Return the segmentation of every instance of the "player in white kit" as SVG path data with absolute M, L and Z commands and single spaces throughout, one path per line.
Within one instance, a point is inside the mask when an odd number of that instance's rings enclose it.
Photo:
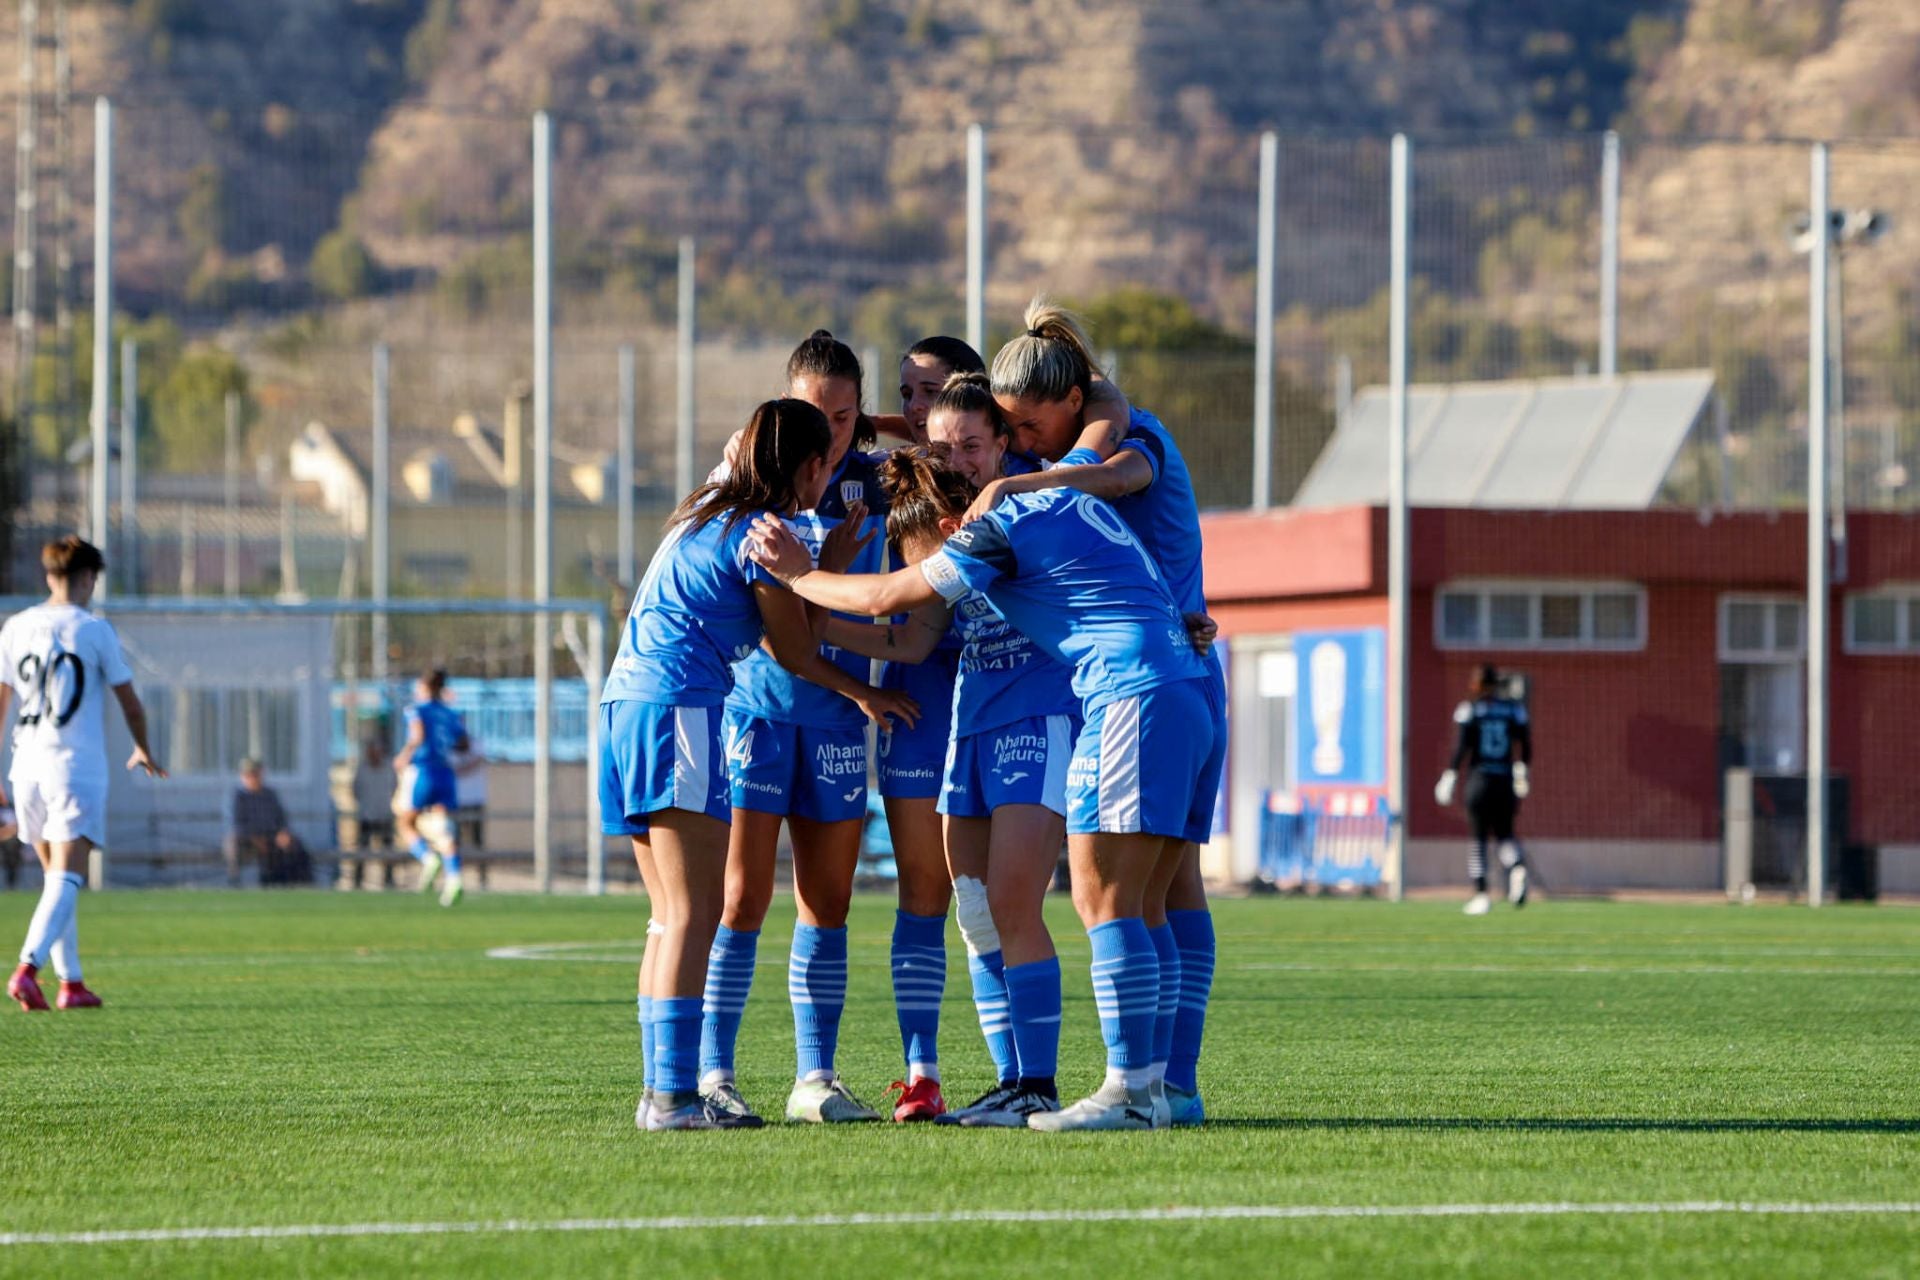
M 148 745 L 145 714 L 113 627 L 86 609 L 105 562 L 98 549 L 74 535 L 46 543 L 41 557 L 50 594 L 48 601 L 13 616 L 0 629 L 0 719 L 17 696 L 9 786 L 21 841 L 35 847 L 46 881 L 6 994 L 28 1012 L 49 1009 L 36 975 L 50 956 L 61 981 L 56 1003 L 62 1009 L 97 1007 L 102 1001 L 82 983 L 75 916 L 77 893 L 84 884 L 89 851 L 104 837 L 108 792 L 104 713 L 108 691 L 118 700 L 135 747 L 127 767 L 165 778 Z M 0 809 L 10 802 L 0 790 Z

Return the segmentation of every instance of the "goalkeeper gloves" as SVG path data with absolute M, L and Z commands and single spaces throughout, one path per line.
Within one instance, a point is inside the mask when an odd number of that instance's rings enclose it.
M 1516 798 L 1523 799 L 1527 797 L 1530 791 L 1530 785 L 1529 766 L 1523 762 L 1517 762 L 1513 768 L 1513 791 Z
M 1436 784 L 1434 790 L 1434 796 L 1437 803 L 1443 807 L 1450 806 L 1453 797 L 1457 779 L 1456 771 L 1450 768 L 1444 772 Z

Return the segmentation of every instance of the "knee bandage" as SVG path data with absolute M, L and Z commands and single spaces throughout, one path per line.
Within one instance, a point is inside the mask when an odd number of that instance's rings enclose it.
M 956 915 L 964 943 L 970 956 L 978 956 L 1001 950 L 1000 938 L 994 925 L 984 884 L 979 879 L 964 876 L 954 879 Z

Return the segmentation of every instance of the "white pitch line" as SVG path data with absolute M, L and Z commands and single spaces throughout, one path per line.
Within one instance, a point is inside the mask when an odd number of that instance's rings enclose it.
M 1404 1205 L 1267 1205 L 1057 1210 L 983 1210 L 942 1212 L 740 1216 L 362 1223 L 135 1229 L 61 1233 L 2 1233 L 0 1246 L 74 1245 L 449 1235 L 593 1232 L 660 1232 L 698 1230 L 805 1230 L 846 1227 L 1188 1222 L 1594 1216 L 1900 1216 L 1920 1214 L 1920 1202 L 1798 1202 L 1682 1201 L 1674 1202 L 1541 1202 Z

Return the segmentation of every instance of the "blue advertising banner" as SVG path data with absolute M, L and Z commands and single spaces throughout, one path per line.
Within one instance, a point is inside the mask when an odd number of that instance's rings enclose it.
M 1303 788 L 1336 786 L 1384 787 L 1386 780 L 1386 639 L 1383 627 L 1336 631 L 1302 631 L 1293 636 L 1298 668 L 1298 695 L 1295 699 L 1295 727 L 1297 747 L 1297 785 Z

